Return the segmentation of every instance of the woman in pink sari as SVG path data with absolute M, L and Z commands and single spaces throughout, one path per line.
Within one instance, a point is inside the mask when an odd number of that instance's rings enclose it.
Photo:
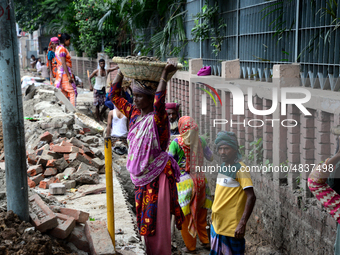
M 169 73 L 176 70 L 176 66 L 172 64 L 167 64 L 163 71 L 161 81 L 157 82 L 135 80 L 133 86 L 134 101 L 135 105 L 130 104 L 121 95 L 121 86 L 123 78 L 123 74 L 119 71 L 110 90 L 109 97 L 117 108 L 129 119 L 130 128 L 127 139 L 129 146 L 127 161 L 127 168 L 130 173 L 131 179 L 135 186 L 136 216 L 140 235 L 144 236 L 146 246 L 147 254 L 152 255 L 171 255 L 171 233 L 170 222 L 171 214 L 175 215 L 177 228 L 180 229 L 184 218 L 178 199 L 176 184 L 179 180 L 180 172 L 178 164 L 166 151 L 169 144 L 170 134 L 169 120 L 165 108 L 166 84 L 167 86 L 166 78 Z

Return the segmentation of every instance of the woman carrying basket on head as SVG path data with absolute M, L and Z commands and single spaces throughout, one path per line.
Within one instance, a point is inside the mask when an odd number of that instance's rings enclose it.
M 179 179 L 180 173 L 178 165 L 175 160 L 166 153 L 170 137 L 169 120 L 165 108 L 166 84 L 167 86 L 166 78 L 169 73 L 176 70 L 176 65 L 172 64 L 167 64 L 164 69 L 161 78 L 159 82 L 155 82 L 136 80 L 133 82 L 134 106 L 121 96 L 121 84 L 123 79 L 123 75 L 120 69 L 115 79 L 111 88 L 109 96 L 116 107 L 128 118 L 130 127 L 127 139 L 129 146 L 129 150 L 127 160 L 127 168 L 130 173 L 130 176 L 135 186 L 135 195 L 137 224 L 141 235 L 145 237 L 145 241 L 147 254 L 164 255 L 171 255 L 171 238 L 170 215 L 175 214 L 177 228 L 181 230 L 181 225 L 184 217 L 178 202 L 176 183 Z

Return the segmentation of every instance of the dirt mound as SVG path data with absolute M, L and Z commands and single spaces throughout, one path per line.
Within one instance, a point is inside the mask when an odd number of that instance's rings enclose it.
M 72 253 L 69 248 L 65 246 L 59 241 L 50 237 L 50 236 L 41 234 L 40 231 L 35 231 L 32 229 L 28 229 L 33 226 L 29 223 L 21 221 L 18 216 L 11 211 L 0 213 L 0 255 L 10 254 L 13 255 L 29 255 L 33 254 L 48 255 L 54 255 L 58 254 L 63 255 L 69 254 L 70 255 L 76 255 L 76 253 Z

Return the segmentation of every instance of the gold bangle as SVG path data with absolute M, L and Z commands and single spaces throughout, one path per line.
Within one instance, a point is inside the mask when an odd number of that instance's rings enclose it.
M 160 79 L 167 83 L 167 81 L 163 78 Z
M 121 78 L 123 76 L 117 72 L 117 76 L 118 74 Z

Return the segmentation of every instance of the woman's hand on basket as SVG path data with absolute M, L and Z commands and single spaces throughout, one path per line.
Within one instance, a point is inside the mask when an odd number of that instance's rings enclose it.
M 166 73 L 170 73 L 177 70 L 177 63 L 176 63 L 172 61 L 168 61 L 167 64 L 164 69 Z

